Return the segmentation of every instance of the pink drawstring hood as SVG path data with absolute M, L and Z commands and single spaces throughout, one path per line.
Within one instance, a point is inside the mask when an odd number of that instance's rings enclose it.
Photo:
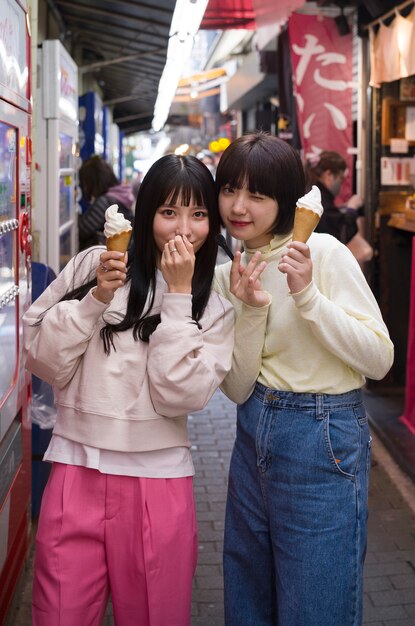
M 128 183 L 124 184 L 119 184 L 108 189 L 105 195 L 110 196 L 123 204 L 128 208 L 134 209 L 134 198 L 131 185 Z

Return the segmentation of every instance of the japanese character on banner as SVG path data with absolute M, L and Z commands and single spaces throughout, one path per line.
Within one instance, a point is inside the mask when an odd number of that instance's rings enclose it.
M 289 33 L 293 71 L 293 79 L 297 108 L 297 114 L 304 155 L 308 159 L 315 157 L 323 150 L 336 150 L 346 159 L 349 173 L 352 171 L 353 159 L 351 152 L 353 145 L 352 106 L 352 91 L 354 84 L 352 80 L 352 35 L 339 36 L 334 19 L 293 13 L 289 21 Z M 340 200 L 351 196 L 351 180 L 350 173 L 342 187 Z

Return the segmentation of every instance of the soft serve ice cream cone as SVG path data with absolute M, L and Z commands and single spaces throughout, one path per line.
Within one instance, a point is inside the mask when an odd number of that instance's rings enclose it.
M 321 202 L 321 194 L 319 188 L 313 184 L 311 191 L 297 201 L 295 214 L 293 235 L 292 240 L 306 243 L 312 232 L 313 232 L 319 221 L 323 212 L 323 208 Z
M 111 251 L 126 252 L 131 237 L 132 229 L 131 222 L 125 218 L 122 214 L 118 212 L 118 204 L 113 204 L 105 211 L 105 217 L 104 234 L 106 238 L 106 242 L 107 250 Z

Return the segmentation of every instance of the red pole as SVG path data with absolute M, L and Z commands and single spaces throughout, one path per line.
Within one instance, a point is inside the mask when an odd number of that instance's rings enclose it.
M 404 413 L 400 419 L 408 428 L 415 435 L 415 237 L 413 237 L 412 244 L 412 257 L 411 280 L 410 286 L 411 290 L 410 299 L 409 325 L 408 332 L 408 347 L 407 356 L 406 379 L 405 406 Z

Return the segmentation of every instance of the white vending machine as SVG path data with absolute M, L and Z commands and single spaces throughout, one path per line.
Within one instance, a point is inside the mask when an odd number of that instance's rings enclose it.
M 58 274 L 78 249 L 76 186 L 76 159 L 78 139 L 78 72 L 76 64 L 59 40 L 44 40 L 38 51 L 38 84 L 35 113 L 36 161 L 34 187 L 35 187 L 34 230 L 39 232 L 39 261 L 48 265 Z

